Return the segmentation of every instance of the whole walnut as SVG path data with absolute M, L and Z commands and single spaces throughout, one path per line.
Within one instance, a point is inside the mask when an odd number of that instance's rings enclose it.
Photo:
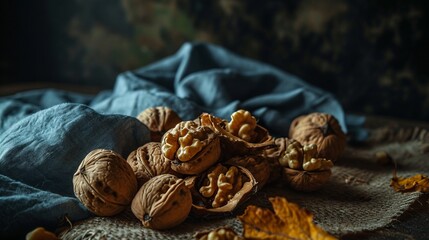
M 111 150 L 99 149 L 95 149 L 89 153 L 82 161 L 73 177 L 74 192 L 77 198 L 92 212 L 100 216 L 112 216 L 124 210 L 131 202 L 138 189 L 136 177 L 132 169 L 123 157 Z
M 192 197 L 189 188 L 185 185 L 185 181 L 182 179 L 170 174 L 163 174 L 154 177 L 141 186 L 134 198 L 131 205 L 131 209 L 133 213 L 142 223 L 145 227 L 158 230 L 167 229 L 174 227 L 185 221 L 192 207 Z
M 318 147 L 318 156 L 329 159 L 336 162 L 344 152 L 346 145 L 346 136 L 338 122 L 338 120 L 332 115 L 325 113 L 316 113 L 318 112 L 298 117 L 292 121 L 289 131 L 289 137 L 298 141 L 302 144 L 316 144 Z
M 254 155 L 261 154 L 264 149 L 275 144 L 267 129 L 257 124 L 256 119 L 248 111 L 242 110 L 238 110 L 231 115 L 231 121 L 227 121 L 207 113 L 204 113 L 199 116 L 200 121 L 202 125 L 212 128 L 221 138 L 222 149 L 223 153 L 227 158 L 244 154 Z
M 175 111 L 168 107 L 162 106 L 155 107 L 151 107 L 146 109 L 139 114 L 138 113 L 137 119 L 139 120 L 148 127 L 151 133 L 151 141 L 155 142 L 159 142 L 166 131 L 172 128 L 177 124 L 181 122 L 182 120 Z
M 241 203 L 248 199 L 257 189 L 256 187 L 257 183 L 254 177 L 249 170 L 243 167 L 224 164 L 219 163 L 213 166 L 205 172 L 199 175 L 186 178 L 185 180 L 187 185 L 191 190 L 193 200 L 192 213 L 197 216 L 201 217 L 210 217 L 228 215 Z
M 171 161 L 171 168 L 178 173 L 191 175 L 203 172 L 219 160 L 221 152 L 219 137 L 211 128 L 202 126 L 196 121 L 183 121 L 174 127 L 174 128 L 167 131 L 164 135 L 161 142 L 161 151 L 164 156 Z
M 179 176 L 179 174 L 172 170 L 171 167 L 170 161 L 162 155 L 160 142 L 149 142 L 130 153 L 127 159 L 127 161 L 133 170 L 137 178 L 138 183 L 138 187 L 140 187 L 146 182 L 153 177 L 159 175 L 168 173 L 174 175 Z

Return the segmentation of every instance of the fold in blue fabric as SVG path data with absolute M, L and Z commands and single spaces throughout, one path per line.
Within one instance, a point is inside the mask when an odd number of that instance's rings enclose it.
M 331 94 L 309 84 L 297 77 L 266 64 L 236 55 L 218 46 L 204 43 L 185 43 L 176 54 L 139 69 L 119 74 L 112 90 L 103 92 L 93 96 L 51 89 L 28 91 L 0 98 L 0 210 L 0 230 L 2 235 L 15 233 L 23 234 L 40 225 L 51 230 L 57 228 L 65 217 L 74 221 L 92 216 L 73 195 L 72 177 L 82 159 L 93 149 L 101 148 L 114 150 L 126 158 L 130 152 L 149 141 L 149 130 L 134 117 L 144 109 L 155 106 L 167 106 L 176 111 L 183 120 L 192 120 L 205 111 L 226 119 L 237 109 L 247 109 L 275 136 L 287 136 L 290 123 L 297 116 L 312 112 L 325 112 L 334 115 L 339 121 L 344 131 L 356 124 L 360 125 L 361 121 L 347 121 L 341 105 Z

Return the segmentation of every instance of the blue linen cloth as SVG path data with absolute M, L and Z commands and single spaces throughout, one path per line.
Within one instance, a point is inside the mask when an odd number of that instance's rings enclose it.
M 347 131 L 345 114 L 339 102 L 329 93 L 308 84 L 297 77 L 260 62 L 238 56 L 218 46 L 204 43 L 185 43 L 177 53 L 162 60 L 136 70 L 123 73 L 119 75 L 113 89 L 94 96 L 50 89 L 27 91 L 0 99 L 0 235 L 14 234 L 23 234 L 38 226 L 55 229 L 66 215 L 72 222 L 92 216 L 73 195 L 72 177 L 82 159 L 93 149 L 102 148 L 114 150 L 126 158 L 131 151 L 149 141 L 149 130 L 135 118 L 140 111 L 153 106 L 167 106 L 175 110 L 183 120 L 192 120 L 204 111 L 226 119 L 235 111 L 240 108 L 248 110 L 275 136 L 287 136 L 290 122 L 299 115 L 314 112 L 325 112 L 334 115 L 339 121 L 344 131 Z

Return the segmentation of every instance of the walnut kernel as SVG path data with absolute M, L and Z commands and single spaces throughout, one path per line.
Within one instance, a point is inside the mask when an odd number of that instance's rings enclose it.
M 227 131 L 231 132 L 234 135 L 241 138 L 246 141 L 251 142 L 252 142 L 256 134 L 255 130 L 257 123 L 257 122 L 254 116 L 252 116 L 250 112 L 245 110 L 240 109 L 232 114 L 231 116 L 231 120 L 226 126 Z
M 242 240 L 243 238 L 238 235 L 233 229 L 227 227 L 223 227 L 221 228 L 220 228 L 204 232 L 198 232 L 194 237 L 198 240 Z
M 208 215 L 227 214 L 234 210 L 238 204 L 247 199 L 247 197 L 255 191 L 256 181 L 250 171 L 240 166 L 236 166 L 217 164 L 205 172 L 200 175 L 189 177 L 185 180 L 193 195 L 193 212 L 197 215 Z
M 285 152 L 279 157 L 279 162 L 281 166 L 286 167 L 293 169 L 299 170 L 312 171 L 326 170 L 332 168 L 333 164 L 331 160 L 326 159 L 317 157 L 317 146 L 314 144 L 307 144 L 303 146 L 297 141 L 291 141 L 287 147 Z

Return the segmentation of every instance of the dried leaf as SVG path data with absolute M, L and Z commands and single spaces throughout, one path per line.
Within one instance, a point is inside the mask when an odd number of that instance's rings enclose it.
M 333 236 L 332 236 L 314 223 L 312 214 L 305 209 L 301 208 L 296 204 L 288 202 L 285 198 L 279 197 L 275 197 L 269 199 L 273 207 L 274 212 L 268 209 L 260 208 L 252 205 L 247 207 L 244 214 L 238 217 L 243 224 L 243 236 L 247 239 L 307 239 L 311 240 L 318 239 L 337 239 Z
M 390 185 L 397 192 L 414 192 L 419 191 L 424 193 L 428 193 L 429 191 L 429 178 L 426 176 L 421 174 L 417 174 L 411 177 L 405 178 L 401 177 L 397 177 L 395 173 L 394 176 L 391 180 Z

